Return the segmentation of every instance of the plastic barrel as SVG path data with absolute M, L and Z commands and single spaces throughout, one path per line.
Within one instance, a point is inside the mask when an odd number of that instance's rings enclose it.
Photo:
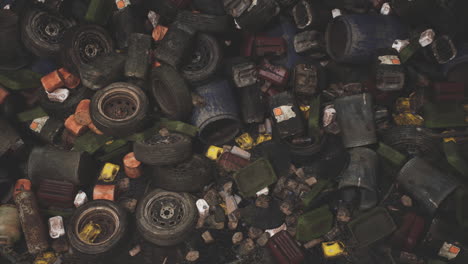
M 432 166 L 431 164 L 419 157 L 415 157 L 407 162 L 400 170 L 397 180 L 405 190 L 409 192 L 414 198 L 417 201 L 427 209 L 430 213 L 434 213 L 435 211 L 446 197 L 454 191 L 460 184 L 456 179 Z
M 374 119 L 374 113 L 371 95 L 367 93 L 342 97 L 335 100 L 335 108 L 337 112 L 337 120 L 342 132 L 341 134 L 343 143 L 346 148 L 358 147 L 372 144 L 377 142 L 376 131 Z
M 377 153 L 370 149 L 360 147 L 362 148 L 354 148 L 349 151 L 350 157 L 350 162 L 347 169 L 343 173 L 339 182 L 339 188 L 353 187 L 358 188 L 361 194 L 360 209 L 365 210 L 372 208 L 377 204 L 377 194 L 376 190 L 377 186 L 378 158 Z
M 337 17 L 327 26 L 326 37 L 327 52 L 333 60 L 344 63 L 365 63 L 369 62 L 377 49 L 384 48 L 391 48 L 393 42 L 397 39 L 406 39 L 408 34 L 404 25 L 400 22 L 398 18 L 390 16 L 374 15 L 347 15 Z
M 228 142 L 234 138 L 239 131 L 241 124 L 239 117 L 237 104 L 233 94 L 232 88 L 226 80 L 217 80 L 207 84 L 196 88 L 195 92 L 203 98 L 203 104 L 194 108 L 191 120 L 191 123 L 199 128 L 199 136 L 202 141 L 207 144 L 217 145 L 221 145 Z

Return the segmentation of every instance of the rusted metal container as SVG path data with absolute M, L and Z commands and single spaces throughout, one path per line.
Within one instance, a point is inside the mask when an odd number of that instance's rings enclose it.
M 0 246 L 11 246 L 20 239 L 21 235 L 19 216 L 17 208 L 14 205 L 6 204 L 0 206 Z
M 280 56 L 286 52 L 286 43 L 283 37 L 275 37 L 257 36 L 254 41 L 253 45 L 255 50 L 255 55 L 259 56 L 272 55 Z
M 18 208 L 19 213 L 19 217 L 27 246 L 29 254 L 36 254 L 41 252 L 45 250 L 49 247 L 47 239 L 47 230 L 42 219 L 40 215 L 38 205 L 34 193 L 28 191 L 24 191 L 19 193 L 15 196 L 15 202 Z
M 220 157 L 218 161 L 217 162 L 219 166 L 223 168 L 227 171 L 236 171 L 246 166 L 250 163 L 249 160 L 240 157 L 229 152 L 224 152 Z
M 131 152 L 124 156 L 123 161 L 125 174 L 130 178 L 139 178 L 142 174 L 142 169 L 141 162 L 136 159 L 135 156 L 134 152 Z
M 43 179 L 40 184 L 37 192 L 37 196 L 40 204 L 47 206 L 51 206 L 63 208 L 72 208 L 74 199 L 77 191 L 75 186 L 71 183 L 63 181 L 53 180 L 47 179 Z
M 59 88 L 64 86 L 64 84 L 59 72 L 56 70 L 46 75 L 41 78 L 41 82 L 44 88 L 47 92 L 52 92 Z
M 116 186 L 114 185 L 95 185 L 93 192 L 93 200 L 98 200 L 102 199 L 106 200 L 115 201 L 116 193 Z
M 64 84 L 67 88 L 73 89 L 77 87 L 80 83 L 81 82 L 79 77 L 76 76 L 71 73 L 66 69 L 64 68 L 60 68 L 58 71 L 59 74 Z
M 289 235 L 288 231 L 281 231 L 270 239 L 267 244 L 272 254 L 275 258 L 279 264 L 297 264 L 301 263 L 304 259 L 304 255 L 294 239 Z

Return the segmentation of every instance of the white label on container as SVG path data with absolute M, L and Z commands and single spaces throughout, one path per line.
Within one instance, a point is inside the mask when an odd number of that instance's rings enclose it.
M 397 57 L 399 56 L 391 55 L 388 55 L 384 56 L 379 56 L 378 59 L 379 59 L 381 64 L 390 65 L 400 65 L 401 63 L 399 58 Z
M 460 248 L 452 244 L 450 244 L 446 242 L 444 242 L 438 254 L 439 254 L 439 256 L 447 258 L 449 260 L 450 260 L 456 257 L 459 253 L 461 251 Z
M 69 91 L 69 90 L 64 88 L 61 88 L 57 89 L 53 92 L 49 93 L 48 91 L 47 94 L 47 95 L 50 101 L 58 102 L 61 103 L 65 101 L 68 97 L 70 92 Z
M 384 15 L 389 15 L 391 11 L 391 8 L 389 3 L 384 3 L 382 6 L 381 10 L 380 11 L 381 14 Z
M 429 45 L 433 42 L 435 36 L 435 32 L 431 29 L 429 29 L 421 33 L 420 37 L 419 42 L 422 47 L 425 47 Z
M 404 49 L 404 48 L 410 44 L 409 40 L 397 40 L 399 39 L 395 40 L 393 44 L 392 43 L 392 48 L 398 51 L 399 52 Z
M 49 236 L 50 234 L 51 238 L 56 239 L 64 235 L 65 235 L 65 231 L 63 223 L 63 218 L 60 216 L 57 216 L 49 218 Z
M 273 236 L 281 231 L 286 230 L 287 228 L 286 224 L 284 222 L 282 225 L 276 228 L 272 229 L 265 230 L 265 232 L 266 232 L 270 234 L 270 237 L 274 237 Z
M 206 200 L 202 199 L 198 199 L 196 202 L 196 206 L 198 210 L 200 215 L 207 215 L 209 211 L 209 207 L 210 208 Z
M 88 199 L 86 195 L 87 194 L 82 191 L 79 191 L 75 198 L 74 203 L 75 207 L 77 207 L 77 208 L 82 205 L 88 201 Z
M 326 127 L 332 123 L 335 119 L 336 114 L 336 110 L 332 107 L 334 106 L 327 106 L 324 111 L 323 118 L 323 127 Z
M 269 193 L 269 189 L 270 188 L 266 187 L 256 193 L 256 195 L 257 197 L 263 195 L 268 195 Z
M 49 118 L 49 116 L 45 116 L 43 117 L 37 118 L 32 121 L 30 125 L 30 129 L 37 133 L 40 133 L 43 127 Z
M 278 123 L 289 120 L 290 119 L 296 117 L 296 113 L 292 110 L 292 106 L 286 105 L 284 105 L 273 109 L 273 112 L 277 122 Z
M 342 13 L 340 9 L 333 9 L 332 12 L 332 17 L 335 18 L 342 15 Z
M 151 11 L 149 11 L 147 16 L 153 27 L 154 28 L 158 25 L 160 16 L 155 12 L 150 10 Z

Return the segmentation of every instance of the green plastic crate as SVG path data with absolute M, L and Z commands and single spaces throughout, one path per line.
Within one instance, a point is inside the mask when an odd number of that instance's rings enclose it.
M 468 125 L 465 121 L 465 113 L 461 104 L 453 102 L 447 103 L 439 103 L 435 104 L 430 102 L 426 102 L 423 107 L 424 115 L 424 125 L 428 128 L 445 128 L 460 127 L 464 127 Z
M 17 114 L 17 117 L 20 122 L 25 122 L 33 120 L 40 117 L 43 117 L 48 115 L 40 106 L 36 107 L 27 111 L 22 112 Z
M 377 150 L 378 155 L 385 159 L 387 161 L 393 166 L 397 168 L 399 168 L 403 166 L 407 159 L 407 157 L 403 154 L 395 149 L 381 142 L 379 142 Z
M 0 71 L 0 84 L 6 88 L 12 90 L 20 90 L 31 89 L 36 88 L 41 86 L 41 75 L 37 73 L 27 69 L 22 69 L 15 71 Z
M 468 163 L 462 156 L 460 152 L 459 146 L 457 143 L 453 142 L 443 142 L 443 147 L 447 161 L 454 169 L 462 175 L 466 177 L 468 177 Z
M 78 151 L 83 151 L 92 154 L 94 153 L 106 144 L 108 141 L 112 140 L 112 137 L 107 136 L 103 135 L 98 135 L 90 131 L 79 137 L 75 140 L 74 149 Z
M 277 181 L 277 177 L 269 161 L 265 158 L 261 158 L 236 172 L 233 176 L 239 190 L 239 194 L 240 194 L 244 197 L 254 197 L 258 191 L 276 182 Z
M 299 216 L 298 221 L 296 232 L 296 238 L 298 241 L 305 242 L 318 238 L 324 235 L 332 229 L 333 225 L 333 216 L 327 205 L 319 208 L 301 215 Z

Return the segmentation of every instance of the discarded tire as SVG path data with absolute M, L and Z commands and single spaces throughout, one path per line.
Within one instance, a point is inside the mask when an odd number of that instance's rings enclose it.
M 68 69 L 77 72 L 81 64 L 89 63 L 93 61 L 101 55 L 111 52 L 114 48 L 112 39 L 105 29 L 99 26 L 89 24 L 91 25 L 81 25 L 70 28 L 64 35 L 64 39 L 62 45 L 61 56 L 62 64 Z
M 22 21 L 22 30 L 21 34 L 24 46 L 37 56 L 42 57 L 54 57 L 60 53 L 60 48 L 66 31 L 74 25 L 73 21 L 61 16 L 52 14 L 40 9 L 31 9 L 24 14 Z
M 144 124 L 148 107 L 148 101 L 146 96 L 142 90 L 136 86 L 128 83 L 118 82 L 119 83 L 114 83 L 98 91 L 91 99 L 90 112 L 92 121 L 97 128 L 106 134 L 118 136 L 126 136 L 131 134 L 144 126 Z
M 40 89 L 39 94 L 39 99 L 41 107 L 50 115 L 61 119 L 65 119 L 69 116 L 74 113 L 76 107 L 81 100 L 90 98 L 94 92 L 84 86 L 80 86 L 74 89 L 70 89 L 69 97 L 63 102 L 56 102 L 52 101 L 48 98 L 47 94 L 44 89 Z
M 229 25 L 228 23 L 229 21 L 227 16 L 218 16 L 207 14 L 198 13 L 194 13 L 187 11 L 183 11 L 177 14 L 177 20 L 185 24 L 190 25 L 194 29 L 200 32 L 211 33 L 221 33 L 227 31 Z
M 185 79 L 190 83 L 196 84 L 197 83 L 208 80 L 215 75 L 221 64 L 222 60 L 222 52 L 219 44 L 216 38 L 207 34 L 199 34 L 196 39 L 194 51 L 192 53 L 191 60 L 186 64 L 182 68 L 182 74 Z
M 181 120 L 185 120 L 189 115 L 192 109 L 192 101 L 189 89 L 180 74 L 175 69 L 168 65 L 161 65 L 161 66 L 154 68 L 152 72 L 151 87 L 151 91 L 154 98 L 164 114 L 172 119 Z
M 118 205 L 113 202 L 105 200 L 96 200 L 87 203 L 79 207 L 74 213 L 69 222 L 67 235 L 72 248 L 85 255 L 96 255 L 108 253 L 112 250 L 117 249 L 120 243 L 122 243 L 127 232 L 127 223 L 128 225 L 127 213 Z M 79 235 L 90 221 L 91 223 L 99 225 L 101 229 L 101 233 L 96 237 L 94 241 L 85 241 Z
M 137 226 L 138 230 L 144 238 L 155 245 L 164 246 L 169 246 L 174 245 L 183 241 L 189 237 L 194 227 L 197 216 L 195 202 L 189 194 L 185 193 L 177 193 L 165 191 L 160 189 L 156 189 L 145 195 L 138 205 L 136 212 Z
M 209 184 L 213 178 L 213 174 L 214 172 L 212 166 L 206 158 L 195 154 L 190 159 L 176 165 L 170 166 L 164 166 L 152 167 L 151 172 L 154 186 L 170 191 L 185 192 L 194 192 L 201 191 L 205 185 Z
M 169 165 L 181 162 L 191 156 L 192 146 L 191 139 L 187 136 L 176 133 L 172 133 L 164 137 L 158 134 L 157 134 L 143 141 L 136 141 L 133 145 L 133 150 L 135 154 L 135 158 L 145 164 L 154 165 Z

